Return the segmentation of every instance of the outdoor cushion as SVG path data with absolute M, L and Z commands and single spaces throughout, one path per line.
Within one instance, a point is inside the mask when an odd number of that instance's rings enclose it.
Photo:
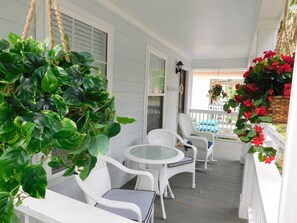
M 200 124 L 203 125 L 213 125 L 213 126 L 218 124 L 218 120 L 212 119 L 208 119 L 206 120 L 200 121 Z
M 185 156 L 183 159 L 177 162 L 168 164 L 167 166 L 169 167 L 167 168 L 179 166 L 186 164 L 194 162 L 193 161 L 193 157 Z
M 155 192 L 151 191 L 137 190 L 117 189 L 113 189 L 106 192 L 103 196 L 103 198 L 111 200 L 126 202 L 134 203 L 135 204 L 140 208 L 142 215 L 142 222 L 146 223 L 148 221 L 152 211 L 155 198 Z M 135 213 L 130 210 L 115 208 L 113 208 L 101 205 L 97 203 L 97 204 L 94 206 L 99 208 L 113 213 L 132 220 L 137 221 L 138 221 L 137 216 Z
M 208 150 L 212 145 L 213 143 L 209 141 L 208 142 Z
M 209 141 L 208 142 L 208 150 L 212 145 L 213 143 Z M 191 145 L 192 145 L 192 142 L 188 140 L 187 143 Z M 188 148 L 192 148 L 191 147 L 185 146 L 186 152 Z M 169 168 L 170 163 L 168 166 Z M 192 134 L 191 133 L 191 135 L 192 135 Z M 194 135 L 194 134 L 193 133 L 193 135 Z
M 218 131 L 218 125 L 212 126 L 214 125 L 200 125 L 199 127 L 199 131 L 203 131 L 217 133 Z

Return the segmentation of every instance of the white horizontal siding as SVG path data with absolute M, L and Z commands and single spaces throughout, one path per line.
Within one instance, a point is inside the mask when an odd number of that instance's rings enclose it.
M 7 38 L 9 32 L 15 33 L 20 35 L 23 31 L 24 26 L 25 24 L 26 18 L 30 4 L 29 0 L 20 1 L 14 0 L 7 1 L 1 0 L 0 15 L 0 37 L 5 39 L 9 39 Z

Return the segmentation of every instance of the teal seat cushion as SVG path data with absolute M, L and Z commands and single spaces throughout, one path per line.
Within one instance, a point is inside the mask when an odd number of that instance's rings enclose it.
M 201 131 L 216 133 L 218 132 L 218 125 L 212 126 L 214 125 L 199 125 L 198 130 Z
M 211 119 L 207 119 L 207 120 L 200 121 L 200 125 L 210 125 L 214 126 L 218 124 L 218 120 Z

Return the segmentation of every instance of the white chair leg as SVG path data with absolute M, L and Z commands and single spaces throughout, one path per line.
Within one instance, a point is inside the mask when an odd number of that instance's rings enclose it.
M 174 195 L 171 188 L 169 183 L 168 182 L 167 188 L 169 192 L 170 197 L 173 199 L 174 197 Z
M 204 167 L 206 170 L 207 168 L 208 157 L 206 156 Z
M 166 215 L 164 203 L 163 196 L 163 192 L 161 192 L 160 195 L 160 199 L 162 212 L 162 216 L 164 220 L 166 219 Z
M 195 172 L 193 172 L 192 175 L 192 189 L 196 188 L 195 187 Z
M 153 205 L 152 210 L 150 222 L 153 223 L 154 223 L 154 207 Z

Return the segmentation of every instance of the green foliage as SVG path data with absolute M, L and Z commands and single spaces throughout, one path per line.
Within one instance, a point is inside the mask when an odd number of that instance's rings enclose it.
M 134 123 L 135 119 L 124 117 L 115 117 L 114 99 L 107 90 L 107 81 L 98 68 L 91 66 L 94 59 L 91 54 L 84 52 L 80 53 L 70 52 L 70 62 L 66 62 L 64 53 L 60 44 L 52 49 L 47 49 L 46 44 L 32 39 L 21 40 L 17 34 L 9 34 L 9 42 L 0 38 L 0 182 L 0 222 L 12 222 L 14 218 L 13 198 L 20 204 L 22 199 L 20 194 L 24 193 L 37 198 L 44 197 L 46 192 L 47 180 L 43 164 L 45 159 L 49 159 L 49 165 L 54 168 L 64 166 L 66 170 L 64 175 L 69 176 L 73 174 L 76 167 L 82 170 L 80 174 L 81 178 L 85 179 L 95 165 L 99 155 L 107 152 L 109 148 L 110 138 L 118 134 L 121 129 L 120 124 Z M 40 151 L 44 155 L 38 164 L 31 164 L 32 157 Z M 56 156 L 49 155 L 54 147 L 58 151 Z M 66 160 L 58 155 L 63 151 L 66 152 Z M 23 191 L 18 191 L 21 186 Z

